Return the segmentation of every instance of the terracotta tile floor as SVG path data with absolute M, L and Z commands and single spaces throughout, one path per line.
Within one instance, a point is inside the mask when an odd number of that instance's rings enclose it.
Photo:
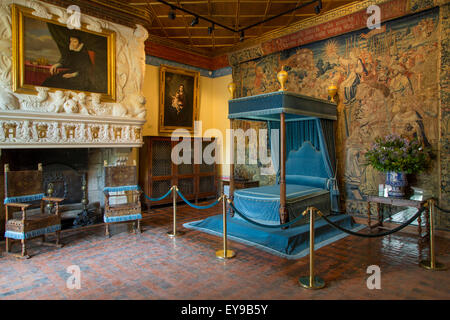
M 230 247 L 238 253 L 236 258 L 226 261 L 217 260 L 214 252 L 222 246 L 221 239 L 201 232 L 183 228 L 182 223 L 219 213 L 220 207 L 199 211 L 183 205 L 179 206 L 178 215 L 179 229 L 186 231 L 184 236 L 174 239 L 167 238 L 166 232 L 171 229 L 171 207 L 153 210 L 143 224 L 143 233 L 139 236 L 127 233 L 127 224 L 117 225 L 112 229 L 112 237 L 108 240 L 104 235 L 104 228 L 95 228 L 82 231 L 64 233 L 61 241 L 66 245 L 61 249 L 39 246 L 31 240 L 29 252 L 33 257 L 28 260 L 18 260 L 12 257 L 0 257 L 0 299 L 225 299 L 229 300 L 240 299 L 450 299 L 450 271 L 428 271 L 417 266 L 420 260 L 428 257 L 428 243 L 419 243 L 416 236 L 398 233 L 384 238 L 367 239 L 349 236 L 316 251 L 316 271 L 326 281 L 326 288 L 315 291 L 303 290 L 298 283 L 299 276 L 307 276 L 309 271 L 309 256 L 296 260 L 287 260 L 230 240 Z M 381 290 L 369 290 L 365 284 L 369 275 L 366 270 L 369 265 L 378 265 L 381 269 Z M 439 261 L 450 267 L 450 240 L 436 237 L 436 252 Z M 66 281 L 70 275 L 65 269 L 71 265 L 78 265 L 81 270 L 81 289 L 66 289 Z M 14 244 L 12 250 L 19 250 L 19 244 Z M 0 250 L 4 251 L 4 241 Z

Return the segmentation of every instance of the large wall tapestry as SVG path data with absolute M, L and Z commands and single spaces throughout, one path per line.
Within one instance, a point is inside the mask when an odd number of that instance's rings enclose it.
M 364 154 L 376 136 L 384 136 L 391 132 L 417 138 L 436 152 L 439 138 L 438 125 L 439 100 L 437 79 L 439 57 L 438 36 L 439 8 L 384 23 L 381 29 L 357 31 L 318 42 L 286 50 L 237 65 L 233 71 L 235 81 L 242 84 L 241 97 L 276 91 L 280 88 L 276 76 L 282 65 L 289 74 L 287 90 L 315 97 L 327 99 L 327 87 L 335 83 L 339 88 L 337 146 L 339 165 L 338 171 L 341 187 L 346 190 L 344 196 L 347 201 L 347 212 L 366 212 L 361 201 L 363 193 L 378 190 L 378 184 L 384 181 L 380 174 L 369 166 L 364 166 Z M 434 159 L 432 168 L 424 174 L 418 176 L 414 184 L 438 192 L 438 165 Z

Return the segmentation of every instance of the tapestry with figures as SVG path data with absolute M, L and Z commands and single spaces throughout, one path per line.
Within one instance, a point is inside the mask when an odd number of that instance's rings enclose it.
M 339 90 L 337 142 L 337 150 L 339 163 L 338 173 L 348 212 L 364 212 L 362 197 L 365 193 L 377 191 L 379 183 L 384 183 L 383 175 L 364 163 L 364 154 L 373 142 L 375 137 L 393 133 L 417 138 L 436 153 L 439 136 L 439 84 L 437 80 L 439 67 L 439 8 L 383 23 L 380 29 L 364 29 L 313 43 L 275 53 L 236 65 L 233 70 L 233 78 L 242 85 L 240 92 L 241 96 L 249 96 L 278 90 L 280 86 L 275 76 L 282 66 L 288 73 L 287 90 L 309 96 L 328 99 L 327 88 L 333 84 L 338 86 Z M 438 192 L 439 180 L 437 162 L 434 158 L 431 168 L 423 174 L 418 175 L 414 185 Z

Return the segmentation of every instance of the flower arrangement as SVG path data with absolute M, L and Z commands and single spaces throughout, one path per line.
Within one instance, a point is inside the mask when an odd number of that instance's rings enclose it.
M 379 137 L 375 138 L 375 142 L 365 155 L 367 162 L 376 169 L 383 172 L 401 172 L 409 174 L 422 172 L 427 166 L 429 162 L 429 156 L 428 151 L 424 149 L 417 139 L 409 140 L 396 135 L 391 134 L 383 138 Z

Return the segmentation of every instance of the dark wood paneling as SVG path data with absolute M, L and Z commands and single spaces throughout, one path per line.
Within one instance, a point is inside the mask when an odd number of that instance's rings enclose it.
M 201 198 L 215 197 L 217 194 L 217 165 L 208 166 L 209 170 L 200 170 L 201 164 L 183 164 L 177 165 L 172 162 L 169 154 L 159 151 L 158 156 L 165 154 L 166 159 L 161 159 L 155 156 L 155 150 L 162 150 L 154 146 L 169 145 L 171 151 L 178 141 L 171 141 L 171 137 L 146 136 L 144 139 L 144 145 L 140 150 L 139 156 L 140 160 L 139 173 L 139 184 L 143 189 L 144 193 L 151 198 L 157 198 L 165 194 L 171 186 L 177 185 L 180 191 L 189 200 L 196 201 Z M 154 205 L 167 204 L 172 202 L 172 195 L 162 200 L 155 202 L 151 202 L 145 197 L 142 199 L 147 208 Z M 210 177 L 211 184 L 207 191 L 204 185 L 200 185 L 200 179 L 205 179 L 205 177 Z M 157 166 L 166 166 L 170 163 L 170 174 L 162 175 L 159 173 L 168 171 Z

